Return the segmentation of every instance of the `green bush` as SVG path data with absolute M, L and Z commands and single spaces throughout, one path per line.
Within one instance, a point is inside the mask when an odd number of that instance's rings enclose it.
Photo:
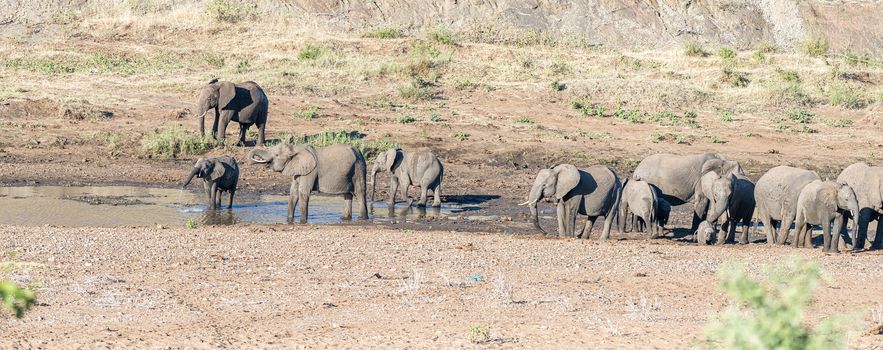
M 796 259 L 787 260 L 786 267 L 778 271 L 768 270 L 766 281 L 759 281 L 749 277 L 741 266 L 732 264 L 722 266 L 718 271 L 722 289 L 737 304 L 730 307 L 706 328 L 706 347 L 710 349 L 745 349 L 814 350 L 843 349 L 846 345 L 844 335 L 847 325 L 841 316 L 830 317 L 822 320 L 813 328 L 806 327 L 804 319 L 804 310 L 811 300 L 811 294 L 820 277 L 820 271 L 816 264 Z
M 456 41 L 453 35 L 449 30 L 440 29 L 429 33 L 429 39 L 435 42 L 447 45 L 455 45 Z
M 27 288 L 22 288 L 10 281 L 0 281 L 0 301 L 2 301 L 3 307 L 14 313 L 17 318 L 23 317 L 24 313 L 34 305 L 36 301 L 36 296 L 35 292 Z
M 298 52 L 298 60 L 313 60 L 317 59 L 322 56 L 324 52 L 323 48 L 311 44 L 307 44 Z
M 813 113 L 800 109 L 792 108 L 785 114 L 785 118 L 794 122 L 802 124 L 807 124 L 811 123 L 814 117 Z
M 684 55 L 692 57 L 704 57 L 708 55 L 708 54 L 700 43 L 696 41 L 689 41 L 684 44 Z
M 722 47 L 717 51 L 717 55 L 722 58 L 725 59 L 735 59 L 737 55 L 737 53 L 732 49 L 728 47 Z
M 806 38 L 798 44 L 799 51 L 809 56 L 822 56 L 828 54 L 829 47 L 827 41 L 823 38 L 819 36 L 811 36 Z
M 187 132 L 177 126 L 170 126 L 160 130 L 156 130 L 146 134 L 142 138 L 142 148 L 148 156 L 166 159 L 172 159 L 184 156 L 203 154 L 214 147 L 214 141 L 209 134 L 205 138 L 201 138 L 195 133 Z
M 365 32 L 361 36 L 364 38 L 389 39 L 393 39 L 405 37 L 402 31 L 394 28 L 385 27 L 383 28 L 379 28 L 372 31 Z
M 403 115 L 398 118 L 398 122 L 401 124 L 407 124 L 416 122 L 417 119 L 414 117 L 410 115 Z
M 198 227 L 198 223 L 196 219 L 192 218 L 188 218 L 185 223 L 185 227 L 186 227 L 189 229 L 195 229 Z

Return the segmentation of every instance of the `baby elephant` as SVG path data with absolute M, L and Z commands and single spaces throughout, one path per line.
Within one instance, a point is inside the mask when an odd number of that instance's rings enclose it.
M 658 204 L 659 202 L 657 192 L 649 183 L 639 180 L 627 180 L 624 183 L 621 197 L 620 212 L 620 231 L 625 232 L 626 221 L 631 221 L 633 228 L 637 230 L 639 222 L 636 222 L 638 218 L 643 227 L 643 232 L 651 238 L 656 238 L 660 235 L 659 222 L 656 215 L 659 213 Z M 628 220 L 633 217 L 636 220 Z
M 408 206 L 412 205 L 412 200 L 408 195 L 409 186 L 414 185 L 422 188 L 418 206 L 426 206 L 428 190 L 432 189 L 434 198 L 432 206 L 439 207 L 441 203 L 440 197 L 441 185 L 444 173 L 444 169 L 442 164 L 429 148 L 421 148 L 413 152 L 407 152 L 400 149 L 391 149 L 377 156 L 371 172 L 371 201 L 374 201 L 376 182 L 376 173 L 385 171 L 389 171 L 391 175 L 390 180 L 391 187 L 388 203 L 391 208 L 395 205 L 395 199 L 398 186 L 402 186 L 403 197 L 409 200 Z
M 211 158 L 199 158 L 194 165 L 193 169 L 185 180 L 182 189 L 186 187 L 194 177 L 203 178 L 205 190 L 209 201 L 209 206 L 213 209 L 220 208 L 221 204 L 221 192 L 229 192 L 228 208 L 232 208 L 233 199 L 237 186 L 239 174 L 239 169 L 235 159 L 229 156 L 222 156 Z
M 858 203 L 856 195 L 850 186 L 832 181 L 824 181 L 816 180 L 806 185 L 800 192 L 797 203 L 796 222 L 797 235 L 792 242 L 793 247 L 811 246 L 812 225 L 821 225 L 823 229 L 823 251 L 828 252 L 838 252 L 840 226 L 833 229 L 837 234 L 832 237 L 832 224 L 836 218 L 840 218 L 839 222 L 845 225 L 843 217 L 847 211 L 855 218 L 858 211 Z
M 736 231 L 735 228 L 736 224 L 742 223 L 742 232 L 739 241 L 740 244 L 748 244 L 749 230 L 755 209 L 754 189 L 756 185 L 751 180 L 743 175 L 733 175 L 733 192 L 726 212 L 722 215 L 723 223 L 721 226 L 721 232 L 718 236 L 717 244 L 734 243 Z

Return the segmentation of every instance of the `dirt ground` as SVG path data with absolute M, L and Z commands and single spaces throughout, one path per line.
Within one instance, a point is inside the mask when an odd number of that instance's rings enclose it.
M 754 275 L 760 275 L 762 265 L 776 265 L 793 255 L 819 261 L 829 279 L 816 290 L 808 316 L 811 321 L 832 313 L 859 312 L 849 339 L 852 349 L 880 349 L 883 336 L 864 333 L 872 324 L 868 309 L 880 308 L 878 297 L 883 285 L 883 253 L 824 255 L 817 250 L 757 245 L 734 247 L 701 247 L 662 240 L 604 242 L 491 234 L 423 232 L 362 226 L 251 226 L 243 227 L 216 227 L 196 230 L 141 228 L 124 229 L 0 227 L 0 250 L 14 253 L 10 278 L 18 282 L 39 284 L 40 304 L 23 319 L 3 318 L 1 348 L 143 347 L 152 348 L 366 348 L 420 348 L 497 347 L 501 348 L 582 347 L 601 349 L 641 348 L 652 349 L 690 348 L 703 338 L 703 326 L 729 303 L 717 287 L 716 268 L 726 261 L 740 261 Z M 472 329 L 487 329 L 487 343 L 475 344 Z

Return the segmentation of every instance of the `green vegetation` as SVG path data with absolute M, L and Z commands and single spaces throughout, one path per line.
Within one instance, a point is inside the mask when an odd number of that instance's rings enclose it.
M 470 136 L 470 135 L 462 131 L 459 131 L 453 135 L 454 138 L 459 141 L 463 141 L 467 140 Z
M 399 87 L 398 89 L 400 97 L 415 101 L 424 100 L 432 100 L 435 96 L 435 91 L 431 88 L 430 84 L 418 78 L 413 79 L 409 85 Z
M 781 80 L 787 82 L 799 83 L 801 81 L 799 76 L 797 72 L 792 70 L 787 70 L 776 67 L 775 71 Z
M 829 101 L 831 105 L 851 109 L 860 109 L 865 107 L 866 103 L 865 99 L 861 97 L 859 93 L 851 86 L 841 82 L 836 82 L 829 85 L 828 89 Z
M 612 134 L 608 132 L 589 132 L 581 130 L 578 130 L 573 133 L 573 136 L 580 137 L 584 137 L 590 139 L 608 139 L 612 138 Z
M 798 123 L 803 124 L 808 124 L 812 122 L 814 115 L 813 113 L 801 109 L 791 108 L 785 115 L 785 119 Z
M 707 135 L 706 138 L 708 141 L 709 142 L 715 144 L 720 144 L 725 142 L 717 135 Z
M 592 116 L 596 116 L 603 117 L 606 112 L 604 106 L 600 105 L 593 104 L 589 101 L 588 97 L 581 98 L 583 99 L 577 98 L 572 100 L 571 103 L 572 108 L 579 111 L 580 114 L 587 117 Z
M 552 91 L 556 92 L 565 90 L 566 88 L 566 84 L 557 80 L 554 81 L 550 84 Z
M 811 294 L 821 276 L 821 272 L 816 264 L 792 258 L 786 262 L 785 268 L 776 270 L 768 269 L 766 281 L 760 281 L 749 277 L 742 266 L 731 264 L 722 266 L 718 271 L 722 289 L 736 304 L 731 306 L 716 320 L 707 325 L 705 347 L 711 349 L 763 349 L 800 350 L 842 349 L 846 348 L 845 335 L 848 324 L 843 316 L 828 317 L 817 322 L 815 328 L 809 328 L 804 320 L 805 309 L 811 300 Z
M 376 140 L 365 140 L 363 134 L 357 131 L 331 130 L 326 130 L 320 133 L 312 135 L 296 134 L 283 134 L 280 138 L 278 142 L 289 144 L 306 144 L 317 148 L 340 144 L 350 145 L 360 151 L 367 160 L 381 152 L 394 148 L 399 148 L 398 145 L 386 139 Z
M 443 119 L 439 114 L 433 113 L 433 114 L 429 116 L 428 120 L 432 122 L 442 122 L 443 120 Z
M 310 105 L 300 110 L 294 111 L 292 115 L 296 118 L 310 120 L 317 118 L 319 115 L 318 111 L 318 107 Z
M 871 58 L 863 54 L 859 54 L 851 52 L 847 52 L 842 55 L 843 60 L 846 64 L 850 66 L 869 65 L 871 62 Z
M 666 142 L 670 143 L 683 144 L 689 145 L 696 141 L 697 136 L 691 133 L 673 132 L 667 132 L 663 133 L 657 131 L 652 134 L 650 140 L 654 143 Z
M 828 127 L 842 128 L 850 126 L 854 123 L 852 120 L 848 119 L 837 119 L 835 120 L 830 120 L 826 121 L 826 125 L 830 126 Z
M 398 118 L 398 122 L 401 124 L 407 124 L 416 122 L 417 120 L 416 118 L 410 115 L 403 115 Z
M 535 124 L 535 122 L 527 117 L 521 117 L 515 121 L 515 123 L 520 124 L 525 124 L 530 125 Z
M 196 219 L 194 218 L 188 218 L 185 223 L 185 227 L 189 229 L 195 229 L 198 227 L 198 223 Z
M 429 33 L 428 38 L 435 42 L 446 45 L 455 45 L 456 41 L 453 34 L 449 31 L 444 29 L 439 29 Z
M 156 157 L 164 159 L 173 159 L 184 156 L 196 155 L 203 154 L 214 147 L 214 140 L 208 135 L 204 138 L 200 138 L 197 133 L 185 131 L 178 126 L 172 125 L 160 130 L 155 130 L 144 135 L 141 140 L 143 151 L 150 157 Z
M 726 110 L 721 113 L 721 115 L 720 120 L 723 122 L 731 122 L 734 120 L 733 117 L 733 112 L 731 111 Z
M 723 59 L 729 60 L 734 59 L 736 58 L 737 54 L 734 50 L 728 47 L 722 47 L 717 51 L 717 55 Z
M 809 36 L 797 45 L 800 52 L 801 52 L 809 56 L 822 56 L 827 54 L 829 49 L 829 45 L 825 39 L 819 36 Z
M 36 293 L 28 288 L 22 288 L 10 281 L 0 281 L 0 299 L 4 308 L 14 313 L 17 318 L 23 317 L 25 311 L 29 310 L 36 303 Z
M 750 81 L 747 74 L 743 72 L 735 71 L 729 68 L 722 68 L 720 80 L 731 85 L 735 87 L 745 87 L 749 85 Z
M 693 57 L 704 57 L 708 55 L 703 46 L 699 42 L 695 41 L 691 41 L 684 43 L 683 51 L 686 56 Z
M 298 59 L 302 61 L 307 60 L 315 60 L 319 58 L 324 54 L 325 50 L 321 47 L 310 44 L 306 44 L 298 53 Z
M 764 97 L 768 103 L 781 106 L 791 106 L 795 105 L 804 106 L 812 104 L 813 100 L 805 91 L 799 82 L 793 82 L 767 81 L 764 85 Z
M 480 324 L 474 324 L 469 326 L 468 331 L 468 337 L 470 341 L 475 344 L 481 344 L 489 342 L 491 340 L 490 329 L 488 325 Z
M 248 58 L 244 58 L 237 63 L 235 67 L 235 71 L 238 73 L 243 73 L 247 72 L 251 70 L 251 64 L 249 59 Z
M 235 23 L 244 20 L 252 18 L 256 15 L 256 5 L 250 2 L 234 0 L 211 0 L 206 4 L 205 13 L 212 19 L 219 22 Z
M 361 37 L 365 38 L 388 39 L 393 39 L 405 37 L 404 36 L 403 32 L 399 29 L 392 28 L 388 27 L 383 27 L 374 30 L 362 33 Z
M 186 60 L 191 59 L 179 53 L 163 52 L 152 54 L 136 54 L 113 52 L 97 52 L 87 53 L 70 51 L 50 56 L 38 57 L 32 57 L 28 56 L 8 58 L 4 61 L 4 66 L 11 69 L 24 70 L 47 75 L 53 75 L 68 74 L 80 72 L 103 73 L 148 74 L 183 68 Z M 202 66 L 204 62 L 202 57 L 195 56 L 194 65 Z

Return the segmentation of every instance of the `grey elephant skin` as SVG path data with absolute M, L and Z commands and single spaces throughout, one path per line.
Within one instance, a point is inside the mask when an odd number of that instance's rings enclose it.
M 700 182 L 700 190 L 696 195 L 695 202 L 698 208 L 705 208 L 706 215 L 704 221 L 716 226 L 719 220 L 724 218 L 734 191 L 734 184 L 736 180 L 735 174 L 723 176 L 714 171 L 710 171 L 701 176 Z M 707 244 L 711 236 L 705 235 L 700 232 L 696 235 L 697 241 L 701 244 Z M 724 241 L 722 234 L 717 241 Z
M 786 166 L 778 166 L 767 171 L 758 181 L 755 186 L 756 216 L 763 224 L 766 230 L 767 242 L 771 244 L 785 244 L 790 234 L 790 228 L 796 217 L 798 199 L 802 190 L 808 184 L 821 178 L 813 171 Z M 774 225 L 780 223 L 778 230 Z
M 399 186 L 401 186 L 404 198 L 409 198 L 409 207 L 411 202 L 408 192 L 409 186 L 414 185 L 420 188 L 421 192 L 418 204 L 420 206 L 426 206 L 427 202 L 428 190 L 433 190 L 433 198 L 432 207 L 439 207 L 441 203 L 441 186 L 444 174 L 444 167 L 440 160 L 427 148 L 421 148 L 413 152 L 409 152 L 398 149 L 390 149 L 377 156 L 371 171 L 370 180 L 372 184 L 370 200 L 373 201 L 376 187 L 376 175 L 380 172 L 390 172 L 390 190 L 388 203 L 390 207 L 395 206 L 395 199 Z
M 823 250 L 827 252 L 838 252 L 840 226 L 835 226 L 833 230 L 837 234 L 832 238 L 832 225 L 839 217 L 838 224 L 845 224 L 844 216 L 846 212 L 852 213 L 855 218 L 859 210 L 859 205 L 854 191 L 849 185 L 830 181 L 815 180 L 807 185 L 802 189 L 797 201 L 796 224 L 797 234 L 791 244 L 795 247 L 812 247 L 811 239 L 813 225 L 820 225 L 823 230 Z
M 852 231 L 851 239 L 855 250 L 863 249 L 866 241 L 870 221 L 877 221 L 875 238 L 872 245 L 873 249 L 883 249 L 883 212 L 883 167 L 876 166 L 872 167 L 864 163 L 856 163 L 845 168 L 837 178 L 837 182 L 847 184 L 855 191 L 858 201 L 859 208 L 858 217 L 854 217 L 858 229 Z M 839 225 L 845 230 L 846 225 Z
M 642 224 L 642 228 L 645 235 L 651 238 L 658 237 L 661 233 L 660 225 L 657 215 L 659 212 L 659 201 L 656 189 L 646 181 L 626 179 L 622 191 L 620 203 L 619 224 L 619 230 L 622 232 L 628 232 L 627 223 L 631 222 L 633 228 L 638 230 L 638 224 Z
M 561 164 L 549 169 L 540 170 L 531 188 L 527 202 L 520 204 L 529 206 L 532 219 L 535 227 L 541 230 L 538 219 L 537 202 L 545 198 L 557 203 L 558 234 L 563 237 L 576 235 L 575 229 L 577 214 L 588 216 L 586 224 L 579 233 L 580 238 L 589 238 L 593 226 L 596 219 L 601 216 L 605 216 L 604 226 L 601 239 L 609 239 L 611 226 L 617 215 L 622 185 L 617 175 L 610 167 L 599 165 L 589 167 L 583 170 L 569 164 Z
M 693 207 L 693 220 L 690 231 L 695 233 L 700 221 L 706 219 L 708 209 L 706 201 L 700 200 L 701 185 L 700 180 L 704 174 L 713 171 L 722 176 L 728 176 L 732 174 L 745 174 L 739 162 L 728 160 L 719 154 L 711 153 L 691 155 L 656 154 L 648 157 L 641 161 L 632 175 L 632 179 L 645 181 L 659 189 L 661 198 L 665 199 L 670 205 L 675 206 L 691 203 Z M 721 214 L 716 213 L 715 218 Z
M 735 243 L 736 225 L 741 222 L 742 224 L 742 230 L 739 243 L 744 244 L 748 243 L 749 230 L 751 227 L 756 205 L 754 194 L 755 188 L 755 183 L 745 176 L 740 174 L 735 174 L 733 182 L 733 192 L 727 210 L 722 216 L 723 222 L 719 236 L 726 239 L 718 239 L 717 244 Z
M 257 146 L 263 146 L 265 139 L 265 131 L 267 120 L 269 101 L 262 88 L 256 83 L 251 81 L 235 84 L 231 82 L 214 79 L 201 88 L 196 106 L 200 121 L 200 134 L 204 137 L 205 130 L 204 123 L 207 112 L 213 109 L 215 113 L 212 129 L 212 137 L 218 142 L 223 144 L 227 126 L 231 121 L 238 122 L 240 127 L 239 142 L 244 145 L 247 131 L 250 126 L 257 125 L 258 132 Z
M 191 182 L 194 177 L 203 179 L 205 189 L 208 199 L 209 206 L 212 208 L 219 208 L 221 200 L 221 192 L 229 192 L 228 208 L 232 207 L 233 199 L 237 186 L 239 175 L 239 170 L 238 165 L 234 158 L 227 156 L 220 157 L 206 158 L 199 158 L 195 163 L 191 171 L 184 181 L 182 188 L 185 188 Z
M 362 154 L 356 149 L 347 145 L 335 145 L 319 148 L 306 145 L 296 145 L 280 144 L 267 149 L 253 149 L 248 154 L 251 164 L 264 163 L 274 171 L 279 172 L 292 177 L 289 196 L 287 219 L 289 223 L 293 223 L 295 207 L 300 203 L 300 224 L 306 223 L 308 218 L 308 206 L 311 193 L 315 191 L 324 194 L 344 195 L 345 203 L 342 219 L 349 221 L 352 217 L 352 204 L 354 196 L 359 205 L 360 219 L 364 220 L 368 218 L 366 195 L 366 163 Z

